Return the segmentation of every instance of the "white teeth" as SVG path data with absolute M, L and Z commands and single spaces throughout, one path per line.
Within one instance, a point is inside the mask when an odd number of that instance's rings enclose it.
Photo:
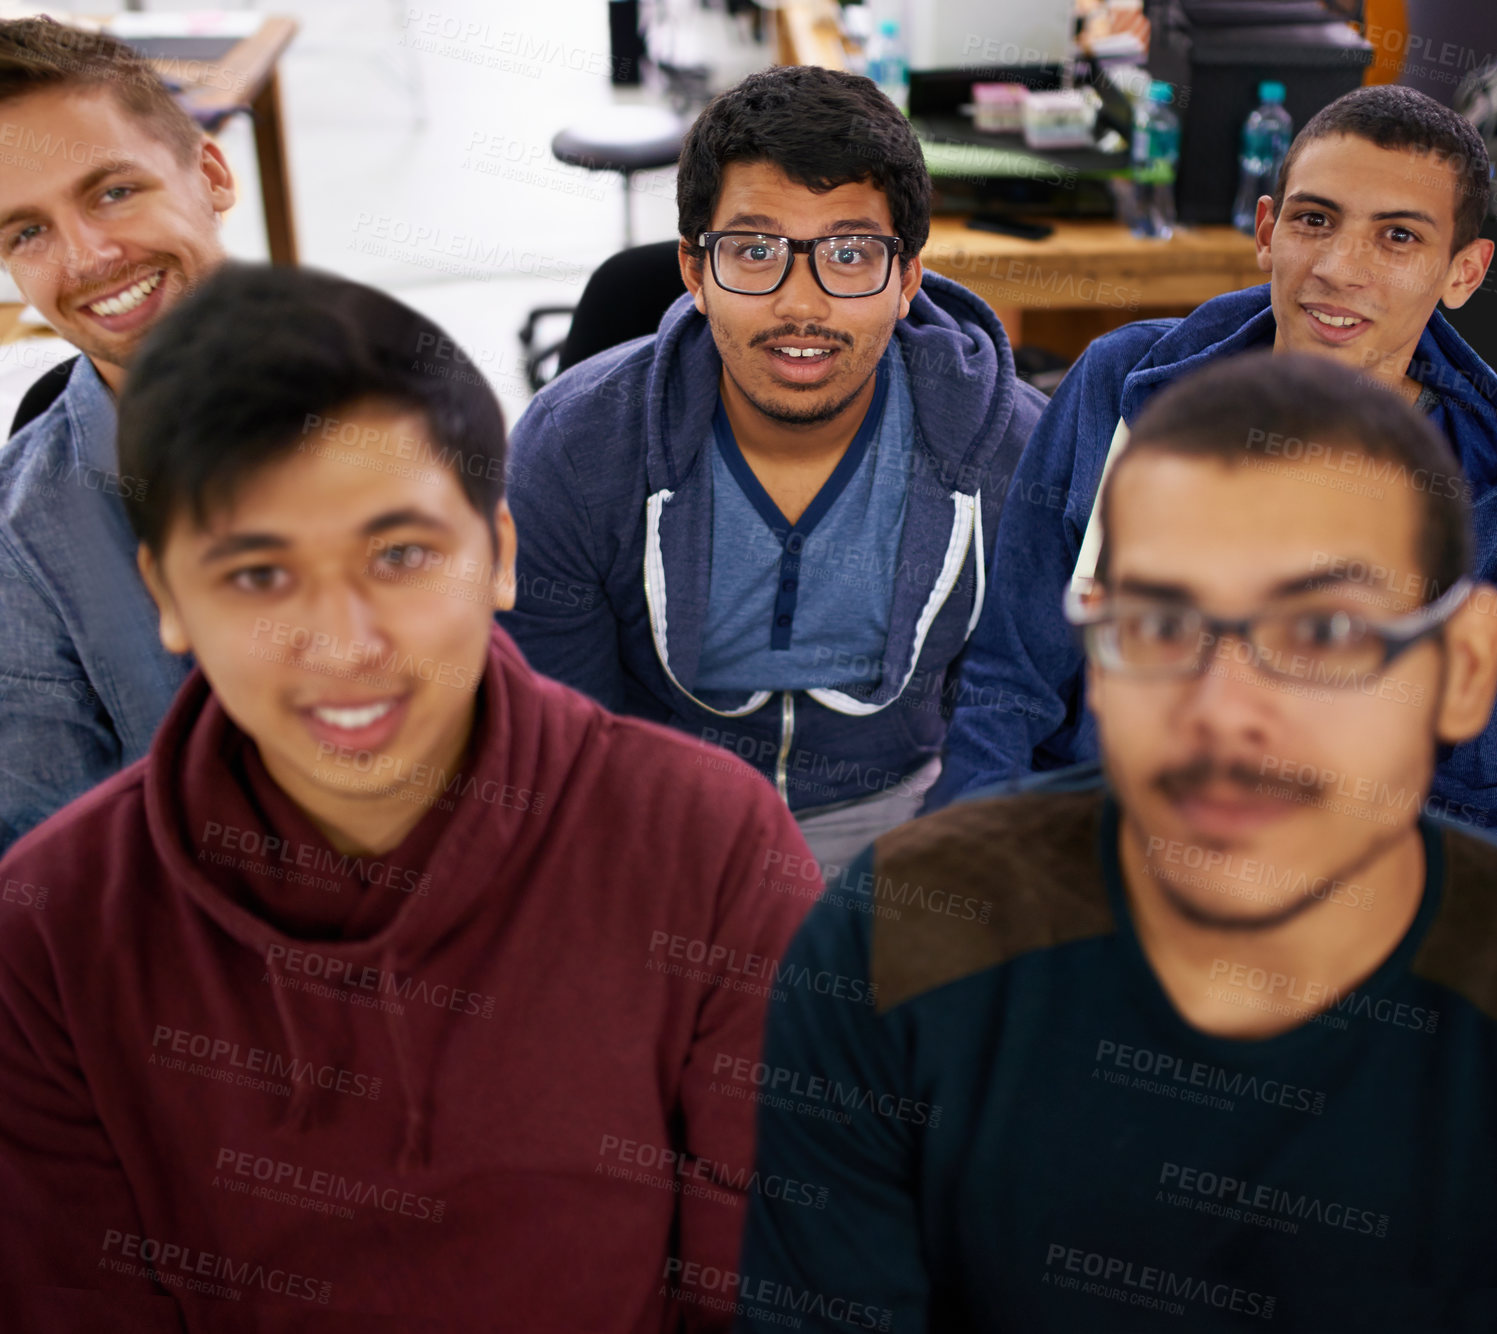
M 1324 314 L 1318 311 L 1312 310 L 1308 312 L 1318 321 L 1332 327 L 1347 327 L 1363 322 L 1359 317 L 1347 316 L 1333 316 Z
M 831 349 L 778 347 L 774 351 L 793 357 L 818 357 L 828 355 Z
M 357 708 L 342 708 L 320 707 L 315 708 L 311 711 L 318 719 L 331 725 L 348 730 L 354 730 L 368 726 L 388 713 L 396 705 L 394 700 L 387 700 Z
M 123 292 L 101 301 L 90 304 L 87 308 L 95 313 L 107 316 L 127 313 L 137 307 L 159 284 L 164 276 L 164 271 L 159 271 L 150 277 L 142 280 Z

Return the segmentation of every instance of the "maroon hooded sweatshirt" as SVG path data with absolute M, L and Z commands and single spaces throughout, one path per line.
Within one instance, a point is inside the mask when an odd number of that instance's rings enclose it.
M 183 686 L 148 755 L 23 838 L 0 865 L 0 1299 L 7 1331 L 154 1329 L 647 1331 L 725 1327 L 732 1315 L 717 1274 L 735 1271 L 746 1192 L 791 1190 L 815 1208 L 814 1183 L 762 1183 L 753 1174 L 753 1104 L 724 1073 L 758 1060 L 765 1007 L 783 951 L 810 902 L 805 877 L 775 873 L 809 855 L 785 806 L 748 766 L 658 726 L 619 717 L 531 671 L 504 632 L 495 628 L 468 756 L 403 844 L 378 858 L 340 857 L 272 781 L 198 672 Z M 707 1291 L 686 1301 L 671 1296 L 678 1278 Z

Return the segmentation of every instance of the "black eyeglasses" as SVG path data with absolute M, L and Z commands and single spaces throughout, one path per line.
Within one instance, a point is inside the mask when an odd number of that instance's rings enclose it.
M 1373 622 L 1343 607 L 1307 604 L 1265 611 L 1244 619 L 1217 619 L 1188 604 L 1160 599 L 1096 596 L 1069 587 L 1065 599 L 1065 618 L 1082 631 L 1088 653 L 1103 669 L 1134 677 L 1191 677 L 1203 673 L 1222 638 L 1232 636 L 1250 647 L 1248 664 L 1275 676 L 1330 686 L 1357 686 L 1369 674 L 1376 674 L 1411 647 L 1438 632 L 1470 594 L 1473 582 L 1463 577 L 1434 602 L 1386 622 Z
M 714 280 L 721 288 L 738 294 L 763 295 L 776 291 L 787 278 L 795 253 L 808 255 L 812 273 L 820 288 L 831 297 L 848 298 L 871 296 L 883 291 L 888 283 L 895 255 L 903 249 L 900 237 L 864 234 L 831 236 L 800 240 L 748 231 L 726 231 L 701 233 L 698 241 L 709 253 Z

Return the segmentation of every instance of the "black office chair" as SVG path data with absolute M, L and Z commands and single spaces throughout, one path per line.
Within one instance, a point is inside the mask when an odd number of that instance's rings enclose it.
M 592 171 L 615 172 L 622 177 L 625 255 L 633 246 L 632 180 L 635 172 L 668 167 L 678 161 L 688 124 L 681 112 L 653 106 L 615 106 L 590 122 L 561 130 L 552 141 L 552 154 L 560 161 Z M 551 375 L 547 360 L 560 352 L 564 339 L 535 351 L 536 325 L 544 319 L 573 313 L 574 307 L 548 306 L 531 310 L 519 335 L 526 350 L 526 376 L 533 390 L 539 390 Z
M 589 122 L 561 130 L 552 140 L 552 153 L 559 161 L 591 171 L 618 173 L 622 177 L 624 213 L 624 246 L 633 245 L 632 179 L 635 172 L 669 167 L 678 161 L 688 126 L 681 116 L 665 108 L 649 106 L 615 106 Z
M 544 308 L 530 312 L 519 336 L 525 351 L 526 375 L 533 389 L 538 389 L 554 375 L 603 350 L 638 337 L 653 334 L 668 307 L 685 292 L 677 261 L 678 241 L 672 240 L 628 248 L 608 258 L 590 277 L 575 308 Z M 570 313 L 574 316 L 567 336 L 536 350 L 537 322 L 548 316 Z
M 25 392 L 13 418 L 9 435 L 13 437 L 29 422 L 43 414 L 47 409 L 64 391 L 78 357 L 74 356 L 48 369 Z

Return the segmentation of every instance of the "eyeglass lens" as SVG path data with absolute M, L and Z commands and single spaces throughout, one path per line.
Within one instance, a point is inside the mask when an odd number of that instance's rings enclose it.
M 1361 618 L 1341 608 L 1306 608 L 1261 616 L 1254 621 L 1251 644 L 1232 645 L 1234 655 L 1284 677 L 1308 678 L 1331 673 L 1359 673 L 1375 671 L 1383 665 L 1384 645 Z M 1194 610 L 1162 607 L 1121 610 L 1108 627 L 1112 651 L 1124 667 L 1139 671 L 1195 671 L 1217 651 L 1217 638 Z
M 828 290 L 839 296 L 872 295 L 886 286 L 893 253 L 886 242 L 870 237 L 847 236 L 824 239 L 815 248 L 811 256 L 818 277 Z M 772 290 L 782 279 L 793 253 L 782 237 L 731 235 L 718 238 L 714 251 L 714 269 L 719 285 L 744 294 L 760 294 Z

